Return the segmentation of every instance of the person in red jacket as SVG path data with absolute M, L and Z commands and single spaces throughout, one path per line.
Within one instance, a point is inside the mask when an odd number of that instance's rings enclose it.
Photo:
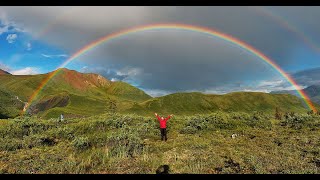
M 162 140 L 168 141 L 167 140 L 166 124 L 167 120 L 168 120 L 173 116 L 172 114 L 167 117 L 168 118 L 160 117 L 156 112 L 155 115 L 157 118 L 160 124 L 161 137 L 161 141 Z

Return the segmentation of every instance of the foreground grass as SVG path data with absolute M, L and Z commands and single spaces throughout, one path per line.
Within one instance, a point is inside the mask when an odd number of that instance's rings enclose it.
M 207 115 L 198 115 L 186 117 L 180 116 L 174 117 L 168 121 L 168 142 L 160 142 L 160 132 L 158 128 L 158 123 L 155 118 L 143 117 L 132 115 L 113 115 L 107 114 L 88 118 L 68 119 L 62 123 L 54 119 L 48 120 L 33 118 L 0 120 L 0 173 L 147 173 L 155 174 L 160 165 L 168 165 L 171 173 L 320 173 L 320 167 L 320 117 L 316 115 L 299 114 L 288 115 L 281 120 L 275 120 L 272 115 L 257 113 L 250 114 L 242 113 L 216 113 Z M 235 139 L 230 136 L 236 134 Z

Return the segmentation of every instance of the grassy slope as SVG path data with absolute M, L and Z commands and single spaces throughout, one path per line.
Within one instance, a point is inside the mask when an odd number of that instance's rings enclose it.
M 107 99 L 110 98 L 118 102 L 120 110 L 129 106 L 135 102 L 140 102 L 148 99 L 151 97 L 142 91 L 124 82 L 112 82 L 107 80 L 96 74 L 84 74 L 69 70 L 63 69 L 47 84 L 43 90 L 41 90 L 34 102 L 34 104 L 40 103 L 45 101 L 52 96 L 58 97 L 60 93 L 67 93 L 71 96 L 69 105 L 66 108 L 56 107 L 40 114 L 46 117 L 55 117 L 57 114 L 62 113 L 88 116 L 89 115 L 104 113 L 108 103 Z M 13 94 L 18 96 L 21 100 L 26 102 L 35 90 L 48 75 L 47 73 L 42 75 L 20 76 L 4 75 L 0 76 L 0 86 Z M 93 108 L 92 104 L 96 105 Z
M 131 173 L 146 173 L 155 174 L 158 167 L 162 165 L 169 165 L 171 173 L 264 173 L 320 173 L 320 146 L 319 142 L 320 128 L 319 116 L 311 116 L 306 114 L 296 115 L 292 120 L 288 119 L 276 120 L 267 115 L 258 116 L 251 114 L 234 114 L 218 113 L 205 116 L 176 116 L 168 121 L 168 142 L 160 142 L 160 134 L 156 119 L 130 115 L 120 116 L 103 115 L 87 118 L 66 119 L 63 123 L 52 120 L 30 119 L 14 120 L 0 120 L 0 173 Z M 231 134 L 237 134 L 236 138 L 231 138 Z
M 39 85 L 39 83 L 43 81 L 46 76 L 44 75 L 27 76 L 23 75 L 16 76 L 10 75 L 11 76 L 4 75 L 6 76 L 0 76 L 0 82 L 1 82 L 0 86 L 8 91 L 13 92 L 11 93 L 15 95 L 20 97 L 19 98 L 23 101 L 27 101 L 28 97 L 30 97 L 34 91 Z
M 62 113 L 67 115 L 66 116 L 78 115 L 81 116 L 90 116 L 92 115 L 104 113 L 106 110 L 106 102 L 100 99 L 98 99 L 82 96 L 71 94 L 70 97 L 70 103 L 65 107 L 58 107 L 50 109 L 41 114 L 41 115 L 46 118 L 57 117 Z
M 110 87 L 108 87 L 107 92 L 109 94 L 114 95 L 131 100 L 133 100 L 137 102 L 139 102 L 147 100 L 151 98 L 152 97 L 148 95 L 143 91 L 133 86 L 128 86 L 128 83 L 117 81 L 119 82 L 116 82 L 112 83 Z
M 20 111 L 23 107 L 24 105 L 25 104 L 16 99 L 16 97 L 9 92 L 1 88 L 0 89 L 0 118 L 5 118 L 18 116 L 21 111 Z
M 273 94 L 250 92 L 237 92 L 224 95 L 208 95 L 200 93 L 176 93 L 161 97 L 151 99 L 133 106 L 134 107 L 130 109 L 126 112 L 136 112 L 142 114 L 156 112 L 167 114 L 173 113 L 176 114 L 184 114 L 207 113 L 220 110 L 225 111 L 242 111 L 246 112 L 257 111 L 264 111 L 269 112 L 274 111 L 276 107 L 282 108 L 283 110 L 299 112 L 305 112 L 306 110 L 301 99 L 298 98 L 292 95 L 280 94 Z

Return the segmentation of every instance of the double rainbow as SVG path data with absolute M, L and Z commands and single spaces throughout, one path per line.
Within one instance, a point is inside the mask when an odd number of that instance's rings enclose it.
M 276 70 L 296 89 L 298 93 L 303 99 L 308 107 L 316 113 L 316 109 L 313 105 L 310 99 L 304 92 L 296 82 L 287 74 L 275 63 L 261 52 L 253 47 L 238 39 L 227 34 L 225 34 L 211 28 L 209 28 L 185 24 L 150 24 L 152 25 L 147 25 L 135 27 L 110 34 L 98 39 L 83 47 L 71 56 L 61 65 L 57 68 L 63 68 L 72 61 L 84 54 L 88 52 L 98 46 L 109 41 L 120 37 L 138 32 L 152 30 L 157 30 L 174 29 L 190 31 L 206 34 L 214 37 L 219 38 L 227 42 L 234 44 L 243 49 L 251 53 L 270 65 L 270 66 Z M 60 70 L 57 70 L 52 73 L 48 75 L 48 77 L 43 80 L 39 86 L 30 97 L 28 101 L 28 106 L 24 109 L 27 110 L 36 98 L 41 91 L 45 86 Z
M 277 23 L 279 25 L 284 28 L 289 32 L 291 33 L 304 42 L 304 44 L 311 48 L 314 52 L 319 53 L 320 53 L 320 49 L 318 45 L 308 36 L 291 23 L 288 20 L 265 7 L 261 7 L 257 6 L 259 7 L 252 7 L 252 8 L 255 12 L 271 19 Z

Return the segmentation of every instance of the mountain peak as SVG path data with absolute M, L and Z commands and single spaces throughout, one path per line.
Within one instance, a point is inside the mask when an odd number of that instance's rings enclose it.
M 0 70 L 0 75 L 12 75 L 10 73 L 1 69 Z
M 59 71 L 60 72 L 68 73 L 83 74 L 89 74 L 98 76 L 102 76 L 101 75 L 94 73 L 87 73 L 79 72 L 79 71 L 66 68 L 59 68 L 57 69 L 52 72 L 51 73 Z
M 81 90 L 85 90 L 92 87 L 105 87 L 110 85 L 111 83 L 111 81 L 98 74 L 90 73 L 82 73 L 75 70 L 71 70 L 66 68 L 59 68 L 54 71 L 50 73 L 58 73 L 55 75 L 55 79 L 58 79 L 58 81 L 63 82 L 65 82 L 75 88 Z
M 59 68 L 53 71 L 54 72 L 59 71 L 62 72 L 60 71 L 65 72 L 77 72 L 77 71 L 66 68 Z

